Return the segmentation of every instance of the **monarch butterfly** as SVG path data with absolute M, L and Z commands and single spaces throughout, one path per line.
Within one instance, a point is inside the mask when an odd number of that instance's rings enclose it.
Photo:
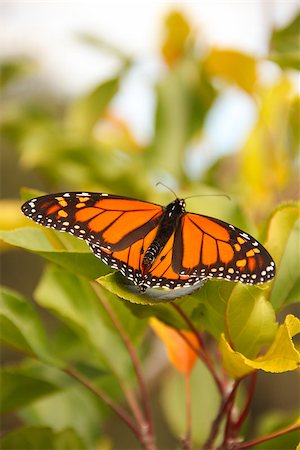
M 67 192 L 47 195 L 31 199 L 22 206 L 23 213 L 41 225 L 70 233 L 85 240 L 96 256 L 109 266 L 119 271 L 143 292 L 150 287 L 166 287 L 170 289 L 193 285 L 207 278 L 219 278 L 251 284 L 264 283 L 275 276 L 275 264 L 267 250 L 251 236 L 232 225 L 212 217 L 186 212 L 184 199 L 176 199 L 165 207 L 149 202 L 111 194 L 84 192 Z

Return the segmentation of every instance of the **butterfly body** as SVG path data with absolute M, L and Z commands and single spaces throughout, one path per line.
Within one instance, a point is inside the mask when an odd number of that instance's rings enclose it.
M 84 192 L 73 192 L 48 195 L 29 200 L 21 208 L 25 215 L 44 226 L 67 232 L 85 240 L 95 255 L 112 268 L 119 270 L 122 274 L 137 285 L 142 292 L 151 287 L 165 287 L 172 289 L 193 285 L 206 278 L 217 278 L 253 284 L 269 281 L 275 274 L 275 265 L 267 250 L 252 237 L 241 230 L 218 219 L 187 212 L 184 199 L 176 199 L 165 207 L 152 203 L 120 196 L 108 194 Z
M 154 262 L 161 252 L 172 235 L 175 231 L 178 225 L 178 223 L 182 215 L 185 214 L 185 203 L 183 199 L 177 199 L 165 207 L 161 220 L 159 224 L 155 238 L 146 251 L 142 261 L 142 266 L 144 269 L 144 274 L 148 272 L 151 268 Z

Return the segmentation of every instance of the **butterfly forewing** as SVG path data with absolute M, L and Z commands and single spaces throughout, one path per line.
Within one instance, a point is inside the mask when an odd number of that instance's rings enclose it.
M 90 243 L 94 243 L 107 249 L 122 250 L 155 227 L 164 210 L 161 206 L 151 203 L 119 196 L 99 193 L 75 192 L 71 193 L 62 193 L 46 195 L 29 200 L 22 206 L 22 210 L 25 215 L 42 225 L 61 231 L 65 231 Z

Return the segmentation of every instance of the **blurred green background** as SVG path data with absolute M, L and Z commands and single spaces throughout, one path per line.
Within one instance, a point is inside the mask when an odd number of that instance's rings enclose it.
M 261 25 L 267 36 L 259 52 L 248 52 L 221 42 L 216 43 L 205 35 L 205 20 L 190 14 L 183 9 L 164 11 L 156 24 L 157 36 L 153 37 L 153 53 L 139 55 L 130 48 L 114 45 L 113 34 L 79 29 L 71 37 L 81 51 L 89 55 L 88 62 L 98 67 L 104 54 L 109 56 L 109 72 L 102 76 L 95 75 L 89 87 L 64 89 L 50 72 L 47 77 L 41 75 L 41 60 L 48 60 L 41 50 L 17 52 L 1 60 L 1 175 L 2 193 L 0 226 L 6 228 L 26 225 L 28 220 L 16 211 L 16 205 L 21 205 L 20 189 L 25 186 L 45 192 L 81 190 L 116 193 L 165 204 L 172 200 L 169 192 L 155 186 L 159 180 L 174 189 L 179 196 L 226 193 L 233 199 L 201 197 L 188 200 L 188 210 L 218 217 L 254 234 L 263 234 L 264 225 L 274 207 L 280 203 L 299 198 L 299 122 L 300 112 L 299 89 L 299 39 L 300 19 L 299 12 L 279 27 Z M 44 266 L 40 257 L 14 249 L 3 243 L 2 268 L 2 282 L 31 298 Z M 268 376 L 268 384 L 261 375 L 255 400 L 253 420 L 274 408 L 274 419 L 293 407 L 297 398 L 292 394 L 300 390 L 294 374 L 280 375 L 280 386 L 287 386 L 282 392 L 277 389 L 277 375 Z M 133 448 L 136 444 L 117 421 L 110 417 L 104 431 L 115 436 L 115 448 Z M 162 446 L 172 448 L 173 442 L 163 418 L 159 414 L 157 419 Z M 15 425 L 15 416 L 5 416 L 4 431 Z M 47 18 L 46 8 L 34 34 L 38 42 L 42 24 Z M 5 361 L 16 360 L 17 354 L 5 351 L 1 353 Z M 156 406 L 158 410 L 159 383 L 154 373 L 153 391 L 157 394 Z M 135 24 L 125 20 L 125 32 L 133 32 Z M 75 71 L 85 72 L 84 59 L 79 60 Z M 134 40 L 144 39 L 141 28 L 139 23 Z M 73 13 L 64 3 L 61 14 Z M 68 75 L 71 81 L 74 75 L 72 63 Z M 50 330 L 53 318 L 47 314 L 48 325 Z M 68 53 L 63 63 L 68 69 Z M 97 12 L 105 15 L 105 6 Z M 238 15 L 232 18 L 233 27 Z M 213 14 L 219 15 L 216 7 Z

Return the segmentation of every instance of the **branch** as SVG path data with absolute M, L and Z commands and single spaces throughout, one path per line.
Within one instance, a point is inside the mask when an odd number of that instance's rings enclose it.
M 245 406 L 238 419 L 234 424 L 234 430 L 239 431 L 246 418 L 248 414 L 250 405 L 253 398 L 253 396 L 256 384 L 257 377 L 257 373 L 256 371 L 251 374 L 251 378 L 248 386 L 248 390 L 246 402 Z
M 216 438 L 219 431 L 220 425 L 223 418 L 231 406 L 235 396 L 238 387 L 240 383 L 240 379 L 234 382 L 234 383 L 231 390 L 223 400 L 220 406 L 219 411 L 216 417 L 213 422 L 209 436 L 203 447 L 204 450 L 208 450 L 212 448 L 213 443 Z
M 238 444 L 237 444 L 232 448 L 238 450 L 239 450 L 253 447 L 268 440 L 270 440 L 293 431 L 300 430 L 300 423 L 296 423 L 294 424 L 286 427 L 282 429 L 264 436 Z
M 133 432 L 137 439 L 141 442 L 141 437 L 139 432 L 137 428 L 130 417 L 125 410 L 113 401 L 101 388 L 97 387 L 92 383 L 85 377 L 73 368 L 66 368 L 61 370 L 65 371 L 64 372 L 76 380 L 88 389 L 105 403 L 112 408 L 116 415 L 118 415 L 120 419 L 124 421 L 127 425 Z
M 148 394 L 145 381 L 142 373 L 140 361 L 135 348 L 129 337 L 115 313 L 106 298 L 100 290 L 98 285 L 96 283 L 92 283 L 93 288 L 107 313 L 120 335 L 129 354 L 136 374 L 140 390 L 141 397 L 144 407 L 146 418 L 146 425 L 142 419 L 141 427 L 143 431 L 144 438 L 143 441 L 148 445 L 149 450 L 154 448 L 153 439 L 153 427 Z

